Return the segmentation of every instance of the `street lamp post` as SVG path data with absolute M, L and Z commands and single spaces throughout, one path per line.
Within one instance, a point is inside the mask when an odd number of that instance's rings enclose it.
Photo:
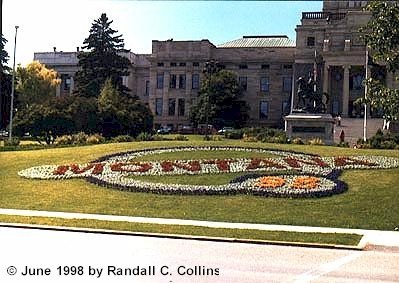
M 216 73 L 218 70 L 218 62 L 213 61 L 215 60 L 211 60 L 207 62 L 206 61 L 203 71 L 203 73 L 207 76 L 208 80 L 208 87 L 206 99 L 206 103 L 205 120 L 206 125 L 205 134 L 205 139 L 209 138 L 208 137 L 208 130 L 209 126 L 208 125 L 209 121 L 210 103 L 210 98 L 211 82 L 212 74 Z
M 12 82 L 11 90 L 11 94 L 10 113 L 9 132 L 9 141 L 11 144 L 12 138 L 12 127 L 14 102 L 15 81 L 15 70 L 16 52 L 17 34 L 17 33 L 19 26 L 15 26 L 15 35 L 14 46 L 13 63 Z

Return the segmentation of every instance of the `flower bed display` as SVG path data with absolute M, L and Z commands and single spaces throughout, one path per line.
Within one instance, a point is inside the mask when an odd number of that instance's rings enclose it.
M 325 196 L 343 192 L 346 188 L 344 184 L 337 179 L 341 170 L 348 169 L 370 169 L 399 167 L 399 159 L 379 156 L 324 157 L 308 154 L 257 148 L 227 147 L 177 147 L 175 148 L 162 148 L 136 151 L 117 154 L 103 157 L 88 164 L 74 164 L 48 165 L 29 168 L 18 172 L 19 175 L 27 178 L 50 179 L 85 178 L 90 182 L 103 186 L 129 191 L 177 194 L 234 194 L 241 193 L 268 196 L 311 197 Z M 191 185 L 154 183 L 136 180 L 134 176 L 220 174 L 241 172 L 245 175 L 232 181 L 225 185 Z M 160 154 L 169 152 L 212 151 L 226 151 L 226 157 L 230 151 L 255 152 L 267 156 L 271 154 L 277 157 L 253 158 L 238 158 L 187 160 L 140 161 L 136 159 L 142 156 Z

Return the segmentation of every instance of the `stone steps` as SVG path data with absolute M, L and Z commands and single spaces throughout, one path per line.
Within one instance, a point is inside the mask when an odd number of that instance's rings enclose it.
M 334 141 L 339 144 L 340 138 L 339 138 L 341 131 L 344 131 L 345 137 L 345 141 L 348 142 L 352 146 L 356 143 L 359 138 L 363 138 L 364 118 L 341 118 L 341 126 L 335 125 L 334 136 Z M 369 138 L 373 136 L 377 131 L 378 129 L 382 129 L 383 125 L 383 119 L 375 118 L 367 119 L 367 130 L 366 137 Z

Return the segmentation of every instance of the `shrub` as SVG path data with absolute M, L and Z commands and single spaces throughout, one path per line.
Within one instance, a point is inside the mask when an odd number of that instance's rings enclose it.
M 324 143 L 322 139 L 318 138 L 313 138 L 309 140 L 308 139 L 308 144 L 313 145 L 324 145 Z
M 338 147 L 350 147 L 348 142 L 341 142 L 335 145 Z
M 110 140 L 113 142 L 119 143 L 126 142 L 130 142 L 134 141 L 134 138 L 132 136 L 128 135 L 120 135 L 115 137 L 114 137 Z
M 186 136 L 179 134 L 177 135 L 173 138 L 173 140 L 178 141 L 188 141 L 188 138 Z
M 243 138 L 243 130 L 239 129 L 235 129 L 237 130 L 226 131 L 224 134 L 225 138 L 230 139 L 239 139 Z
M 60 136 L 56 138 L 55 143 L 55 144 L 60 145 L 69 145 L 73 144 L 73 139 L 72 135 L 62 135 L 64 136 Z
M 294 144 L 296 144 L 303 145 L 304 143 L 302 139 L 298 137 L 295 138 L 291 140 L 293 141 L 290 141 Z
M 153 141 L 160 141 L 169 140 L 167 139 L 161 135 L 155 134 L 157 135 L 153 135 L 152 138 Z
M 146 132 L 142 132 L 136 137 L 136 141 L 151 141 L 152 139 L 152 135 Z
M 250 136 L 246 136 L 244 133 L 243 140 L 245 142 L 258 142 L 258 139 L 256 137 Z
M 12 137 L 11 140 L 11 142 L 8 138 L 4 140 L 4 146 L 18 146 L 20 142 L 20 139 L 17 137 Z
M 89 137 L 86 133 L 82 132 L 80 132 L 72 136 L 73 138 L 73 144 L 77 144 L 81 145 L 82 144 L 86 144 L 87 142 L 88 137 Z
M 364 148 L 383 149 L 393 149 L 398 148 L 399 144 L 399 134 L 384 133 L 384 132 L 379 129 L 376 134 L 365 142 L 361 139 L 360 138 L 357 142 L 357 147 L 360 148 Z
M 99 144 L 105 142 L 105 138 L 100 134 L 95 134 L 88 136 L 86 142 L 88 144 Z
M 211 138 L 212 141 L 222 141 L 223 139 L 221 136 L 217 135 L 212 135 Z

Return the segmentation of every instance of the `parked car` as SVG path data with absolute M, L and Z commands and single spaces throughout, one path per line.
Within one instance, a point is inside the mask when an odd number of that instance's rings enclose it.
M 235 129 L 232 127 L 224 127 L 218 131 L 218 134 L 224 134 L 230 131 L 232 131 Z
M 8 131 L 4 130 L 1 130 L 0 133 L 0 137 L 7 137 L 9 135 Z
M 157 130 L 157 134 L 168 134 L 172 132 L 172 128 L 168 126 L 163 126 Z

